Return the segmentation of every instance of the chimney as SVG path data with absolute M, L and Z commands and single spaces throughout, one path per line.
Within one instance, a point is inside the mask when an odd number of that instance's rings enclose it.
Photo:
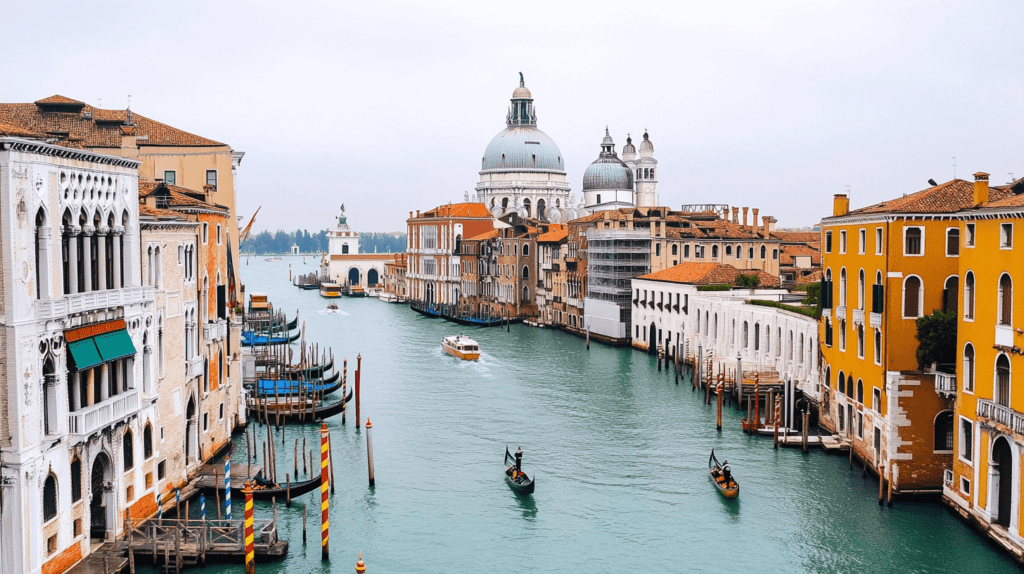
M 770 237 L 770 236 L 773 231 L 771 224 L 772 220 L 771 216 L 763 216 L 762 220 L 763 224 L 764 237 L 766 238 Z
M 748 207 L 744 207 L 742 208 L 743 218 L 743 222 L 742 224 L 744 228 L 747 228 L 748 224 Z
M 834 194 L 834 207 L 833 216 L 836 217 L 846 215 L 849 211 L 849 197 L 845 194 Z
M 739 215 L 739 208 L 734 206 L 733 208 L 732 206 L 732 223 L 738 223 Z
M 416 216 L 417 218 L 420 217 L 420 210 L 416 210 Z
M 975 180 L 974 184 L 973 201 L 974 205 L 978 205 L 986 203 L 989 201 L 989 173 L 979 172 L 974 174 Z
M 759 208 L 752 208 L 752 217 L 751 224 L 754 232 L 760 237 L 760 231 L 757 229 L 758 225 L 758 218 Z

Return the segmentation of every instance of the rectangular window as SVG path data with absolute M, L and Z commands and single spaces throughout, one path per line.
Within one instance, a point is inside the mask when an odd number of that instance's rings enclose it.
M 845 254 L 847 250 L 847 234 L 845 230 L 840 230 L 840 237 L 839 254 Z
M 841 351 L 845 351 L 846 347 L 846 323 L 845 319 L 841 319 L 839 323 L 839 339 L 840 337 L 839 346 Z
M 54 554 L 57 550 L 57 535 L 52 535 L 47 540 L 47 555 Z
M 975 223 L 966 223 L 965 226 L 965 238 L 964 245 L 967 247 L 975 247 Z
M 215 170 L 206 170 L 206 185 L 212 186 L 214 191 L 216 191 L 217 185 L 217 179 L 218 172 Z
M 223 419 L 224 417 L 224 405 L 222 402 L 219 406 L 219 419 Z
M 825 234 L 825 253 L 832 253 L 832 232 L 828 230 Z
M 858 426 L 857 433 L 859 438 L 863 439 L 864 434 L 863 431 L 863 413 L 858 411 L 857 416 Z
M 218 245 L 222 244 L 222 228 L 221 224 L 218 224 L 217 227 L 216 236 L 216 240 Z
M 877 413 L 881 414 L 881 392 L 879 388 L 874 388 L 872 392 L 872 409 Z
M 866 249 L 866 229 L 860 229 L 858 235 L 858 254 L 864 254 Z
M 904 229 L 904 256 L 919 256 L 923 255 L 923 241 L 924 229 L 921 227 L 909 227 Z
M 203 430 L 204 432 L 208 432 L 209 428 L 209 413 L 203 413 Z
M 948 228 L 946 231 L 946 256 L 958 256 L 960 247 L 960 232 L 959 228 Z
M 875 329 L 874 336 L 874 363 L 877 365 L 881 365 L 881 332 L 879 329 Z
M 208 241 L 208 223 L 204 222 L 202 226 L 202 243 L 207 245 Z
M 168 170 L 164 172 L 164 182 L 169 185 L 176 185 L 176 172 L 172 170 Z
M 973 422 L 966 418 L 960 416 L 961 430 L 959 444 L 959 455 L 962 460 L 969 463 L 973 463 Z
M 863 326 L 858 326 L 858 357 L 863 359 L 864 357 L 865 346 L 864 337 L 864 331 Z
M 961 477 L 961 489 L 964 494 L 970 495 L 970 490 L 971 482 L 965 477 Z
M 875 229 L 875 255 L 882 255 L 883 251 L 883 229 L 880 227 Z
M 1000 225 L 1000 249 L 1012 249 L 1012 243 L 1013 223 L 1004 223 Z
M 160 461 L 157 466 L 157 476 L 158 480 L 163 480 L 165 477 L 165 461 Z
M 82 535 L 82 519 L 74 519 L 73 526 L 73 536 L 77 538 L 77 537 Z

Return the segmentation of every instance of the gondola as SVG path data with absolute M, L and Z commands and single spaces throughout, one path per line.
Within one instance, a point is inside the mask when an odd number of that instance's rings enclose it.
M 340 373 L 336 372 L 330 377 L 317 384 L 307 381 L 283 380 L 269 380 L 263 379 L 258 381 L 255 388 L 259 396 L 268 397 L 278 396 L 283 397 L 289 397 L 300 396 L 300 394 L 325 396 L 332 393 L 341 388 Z
M 290 380 L 311 379 L 318 379 L 323 378 L 324 374 L 332 369 L 334 365 L 334 360 L 333 357 L 324 365 L 310 367 L 302 369 L 296 369 L 288 371 L 287 375 Z
M 713 448 L 709 460 L 709 472 L 717 489 L 727 498 L 734 498 L 738 497 L 739 491 L 739 487 L 738 483 L 732 475 L 727 460 L 725 464 L 720 463 L 715 456 Z
M 311 417 L 309 412 L 303 412 L 295 411 L 289 412 L 281 411 L 280 416 L 281 422 L 296 422 L 300 423 L 318 421 L 328 418 L 342 412 L 344 403 L 348 403 L 352 400 L 354 391 L 350 390 L 344 401 L 338 401 L 329 405 L 315 408 Z M 256 405 L 251 403 L 247 408 L 248 416 L 255 420 L 260 420 L 264 415 Z M 276 422 L 278 414 L 271 406 L 268 414 L 272 422 Z
M 268 345 L 290 343 L 298 340 L 301 335 L 301 332 L 297 332 L 289 337 L 269 337 L 262 335 L 258 335 L 252 334 L 248 336 L 243 333 L 241 341 L 241 346 L 264 346 Z
M 512 490 L 518 494 L 527 495 L 533 493 L 535 488 L 535 478 L 531 478 L 524 472 L 520 472 L 514 480 L 512 476 L 515 467 L 515 463 L 508 467 L 508 462 L 510 458 L 514 459 L 506 446 L 506 452 L 504 461 L 505 469 L 504 477 L 506 482 Z
M 442 316 L 441 312 L 432 305 L 425 306 L 421 306 L 414 303 L 410 302 L 410 308 L 415 311 L 425 316 L 433 318 L 441 318 Z
M 284 501 L 289 494 L 292 499 L 317 489 L 320 485 L 321 478 L 319 475 L 309 480 L 282 484 L 261 488 L 253 488 L 252 493 L 253 499 L 262 500 L 270 500 L 274 498 L 280 501 Z M 231 488 L 232 499 L 243 500 L 247 497 L 243 488 Z M 214 490 L 210 487 L 204 487 L 203 490 Z

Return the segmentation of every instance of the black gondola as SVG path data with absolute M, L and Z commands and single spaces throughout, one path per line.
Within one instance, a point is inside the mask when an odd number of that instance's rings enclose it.
M 296 332 L 295 334 L 289 337 L 267 337 L 263 335 L 250 334 L 247 338 L 244 332 L 241 342 L 241 346 L 262 346 L 276 344 L 292 343 L 300 338 L 302 332 Z
M 287 372 L 287 376 L 291 380 L 307 379 L 306 380 L 322 378 L 326 372 L 332 369 L 334 365 L 333 356 L 326 365 L 310 367 L 302 369 L 296 368 Z
M 259 396 L 266 397 L 295 397 L 303 394 L 324 396 L 333 393 L 343 386 L 339 372 L 335 372 L 330 378 L 316 383 L 309 381 L 298 381 L 285 379 L 279 380 L 258 380 L 257 385 L 249 385 Z
M 329 405 L 320 407 L 314 408 L 311 417 L 308 411 L 303 412 L 297 411 L 288 412 L 282 411 L 280 417 L 281 422 L 287 422 L 308 423 L 322 420 L 330 417 L 342 412 L 344 403 L 348 403 L 352 400 L 354 391 L 350 390 L 344 401 L 338 401 Z M 259 420 L 264 416 L 264 412 L 254 403 L 250 402 L 247 408 L 248 415 L 255 420 Z M 278 413 L 271 407 L 267 415 L 273 423 L 277 421 Z
M 504 461 L 506 466 L 504 476 L 506 482 L 515 493 L 524 495 L 533 494 L 535 487 L 535 478 L 530 478 L 525 472 L 517 471 L 514 479 L 513 472 L 516 471 L 516 466 L 513 462 L 512 466 L 508 466 L 508 460 L 513 457 L 509 452 L 507 446 Z
M 714 453 L 714 447 L 709 458 L 709 472 L 717 489 L 727 498 L 736 498 L 739 493 L 739 485 L 731 473 L 728 462 L 720 463 Z
M 321 477 L 319 476 L 306 481 L 296 482 L 258 488 L 252 490 L 253 498 L 259 500 L 269 500 L 276 498 L 283 501 L 289 494 L 292 499 L 317 489 L 320 485 Z M 232 488 L 231 493 L 233 499 L 240 500 L 244 500 L 246 495 L 243 488 Z M 202 490 L 214 490 L 207 486 Z

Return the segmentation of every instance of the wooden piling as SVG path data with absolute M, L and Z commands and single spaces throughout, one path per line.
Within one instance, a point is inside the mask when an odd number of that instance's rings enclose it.
M 367 439 L 368 470 L 369 486 L 374 488 L 375 484 L 372 441 L 371 438 L 371 432 L 372 424 L 368 418 L 365 427 Z
M 743 430 L 745 434 L 753 434 L 753 408 L 751 402 L 751 398 L 748 393 L 747 398 L 747 416 L 746 414 L 747 428 Z
M 717 389 L 717 430 L 720 431 L 722 430 L 722 410 L 723 404 L 724 386 L 722 382 L 719 382 Z
M 878 501 L 878 505 L 881 506 L 883 505 L 884 491 L 884 486 L 885 478 L 884 467 L 880 464 L 877 469 L 878 473 L 879 480 Z
M 809 416 L 809 412 L 805 410 L 803 413 L 801 429 L 802 441 L 802 448 L 804 453 L 808 453 L 808 438 Z
M 307 542 L 306 514 L 306 505 L 304 502 L 303 507 L 303 512 L 302 519 L 303 517 L 302 528 L 302 535 L 303 545 L 305 546 Z
M 755 382 L 754 399 L 754 424 L 752 434 L 756 434 L 761 425 L 760 414 L 760 401 L 759 378 L 759 373 L 755 373 L 754 384 Z
M 893 504 L 893 482 L 897 468 L 895 463 L 891 463 L 889 468 L 890 468 L 888 479 L 888 483 L 887 504 L 891 508 Z
M 286 508 L 290 508 L 291 504 L 290 491 L 290 474 L 286 472 Z
M 298 439 L 295 439 L 294 448 L 293 458 L 294 464 L 294 476 L 299 477 L 298 464 L 299 464 L 298 453 L 298 446 L 299 442 Z
M 360 382 L 361 378 L 361 353 L 357 357 L 357 366 L 355 374 L 355 388 L 354 392 L 355 396 L 356 422 L 356 428 L 358 429 L 360 425 L 360 394 L 361 386 Z M 345 400 L 343 396 L 341 400 Z
M 216 487 L 218 480 L 218 472 L 215 468 L 214 474 L 215 496 L 215 501 L 217 508 L 217 514 L 218 520 L 221 519 L 220 499 L 219 497 L 220 493 L 220 489 Z
M 333 462 L 333 453 L 331 437 L 329 431 L 327 435 L 329 470 L 330 469 L 329 477 L 331 488 L 331 494 L 335 494 L 335 478 Z
M 325 423 L 323 422 L 320 430 L 321 444 L 321 465 L 320 469 L 321 483 L 320 491 L 321 493 L 321 556 L 322 560 L 329 560 L 329 536 L 329 509 L 328 490 L 329 486 L 328 471 L 328 431 Z
M 780 417 L 781 401 L 781 397 L 775 396 L 774 436 L 774 449 L 778 449 L 779 445 L 779 429 Z

